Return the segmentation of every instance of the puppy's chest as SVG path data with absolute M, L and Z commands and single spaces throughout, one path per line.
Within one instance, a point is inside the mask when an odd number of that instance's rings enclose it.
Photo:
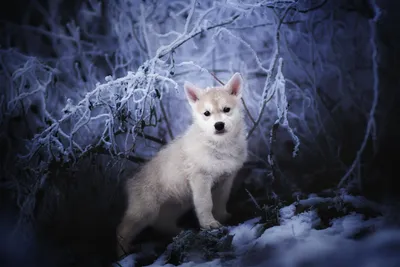
M 244 148 L 236 147 L 232 147 L 228 149 L 213 149 L 209 151 L 205 156 L 205 163 L 206 163 L 203 167 L 211 174 L 219 176 L 229 175 L 235 173 L 243 164 L 245 160 L 244 155 Z

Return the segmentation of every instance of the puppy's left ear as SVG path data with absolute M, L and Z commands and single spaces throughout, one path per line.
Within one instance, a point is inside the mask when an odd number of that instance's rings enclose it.
M 240 73 L 236 72 L 225 85 L 225 89 L 231 94 L 236 96 L 240 98 L 241 96 L 241 90 L 243 82 L 242 78 Z

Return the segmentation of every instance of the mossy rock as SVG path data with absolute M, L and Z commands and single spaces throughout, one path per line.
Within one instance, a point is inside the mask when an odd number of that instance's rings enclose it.
M 196 262 L 209 261 L 218 258 L 222 261 L 232 259 L 234 255 L 232 244 L 233 235 L 229 235 L 227 228 L 219 228 L 221 229 L 196 231 L 192 230 L 183 231 L 173 239 L 173 243 L 169 245 L 166 253 L 167 259 L 166 263 L 177 265 L 184 263 L 182 262 L 192 261 Z
M 329 228 L 333 219 L 339 218 L 355 213 L 363 215 L 364 220 L 377 217 L 382 215 L 381 213 L 367 206 L 363 207 L 355 207 L 352 203 L 348 202 L 344 202 L 340 200 L 332 198 L 330 199 L 328 198 L 323 201 L 309 205 L 297 203 L 295 204 L 296 209 L 295 213 L 296 215 L 307 211 L 314 210 L 316 211 L 318 216 L 320 219 L 320 224 L 314 227 L 319 230 Z

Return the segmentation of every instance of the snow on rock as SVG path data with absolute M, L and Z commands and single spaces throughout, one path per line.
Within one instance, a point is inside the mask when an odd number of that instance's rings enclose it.
M 319 230 L 313 229 L 318 223 L 317 213 L 313 211 L 308 211 L 283 220 L 281 225 L 269 228 L 258 238 L 253 241 L 253 246 L 247 245 L 248 250 L 238 256 L 234 261 L 236 266 L 280 266 L 284 267 L 295 266 L 345 266 L 386 266 L 393 266 L 384 264 L 379 254 L 375 253 L 368 255 L 374 261 L 381 262 L 381 265 L 365 265 L 366 261 L 361 258 L 353 260 L 351 255 L 362 253 L 364 249 L 368 248 L 372 252 L 388 245 L 384 243 L 390 240 L 384 238 L 381 244 L 375 246 L 371 240 L 382 240 L 380 236 L 386 236 L 386 233 L 380 231 L 367 239 L 358 241 L 352 238 L 366 228 L 378 228 L 383 225 L 383 221 L 382 217 L 365 220 L 362 214 L 351 214 L 344 217 L 333 220 L 331 226 L 325 229 Z M 396 256 L 392 248 L 387 251 L 392 256 L 391 261 L 400 263 L 400 253 Z M 289 210 L 293 210 L 292 205 L 282 209 L 281 214 L 287 215 Z M 335 265 L 322 260 L 327 257 L 332 257 L 335 261 Z M 392 242 L 400 244 L 400 231 L 395 232 L 398 239 L 391 240 Z M 341 260 L 334 257 L 337 254 L 346 256 Z M 399 253 L 400 246 L 396 249 Z
M 232 242 L 232 244 L 236 249 L 240 251 L 242 249 L 246 248 L 247 243 L 248 244 L 256 238 L 261 225 L 256 225 L 260 218 L 256 218 L 247 221 L 237 226 L 233 227 L 231 227 L 229 234 L 234 235 Z
M 323 198 L 310 195 L 310 199 L 301 201 L 279 209 L 280 225 L 263 230 L 264 225 L 260 222 L 260 218 L 256 218 L 235 226 L 228 227 L 229 235 L 233 235 L 232 248 L 234 255 L 234 259 L 216 259 L 201 263 L 192 261 L 183 263 L 180 267 L 199 266 L 255 266 L 293 267 L 300 266 L 353 266 L 377 267 L 384 266 L 400 266 L 400 230 L 393 230 L 385 229 L 384 216 L 367 217 L 362 214 L 354 212 L 331 220 L 329 225 L 322 229 L 318 228 L 320 221 L 317 210 L 313 209 L 304 211 L 296 214 L 296 204 L 313 206 L 319 203 L 329 203 L 333 198 Z M 364 205 L 372 206 L 362 199 L 349 196 L 343 199 L 360 207 Z M 133 267 L 134 257 L 118 262 L 121 267 Z M 165 258 L 161 257 L 150 266 L 175 266 L 163 263 Z
M 310 195 L 309 198 L 305 199 L 299 200 L 299 204 L 306 206 L 312 206 L 321 203 L 327 203 L 332 201 L 334 199 L 327 197 L 329 198 L 325 198 L 313 195 Z
M 354 196 L 347 194 L 345 194 L 342 196 L 344 203 L 351 203 L 354 207 L 359 208 L 365 208 L 365 207 L 373 209 L 375 211 L 380 211 L 384 208 L 379 205 L 369 200 L 364 197 L 360 196 Z
M 342 238 L 351 237 L 364 229 L 377 227 L 379 228 L 383 226 L 383 217 L 378 217 L 363 221 L 363 217 L 365 217 L 361 214 L 356 214 L 354 213 L 349 215 L 342 218 L 334 219 L 332 222 L 332 227 L 322 230 L 324 232 L 341 235 Z
M 288 239 L 292 239 L 298 237 L 300 238 L 305 235 L 308 235 L 313 226 L 319 222 L 319 218 L 314 211 L 310 211 L 294 216 L 290 219 L 283 220 L 279 226 L 272 227 L 265 230 L 263 234 L 257 239 L 257 244 L 265 246 L 266 244 L 273 245 L 279 244 L 281 242 Z
M 287 220 L 292 218 L 295 214 L 296 209 L 294 204 L 292 204 L 292 205 L 284 207 L 280 209 L 280 217 L 282 221 Z
M 113 264 L 113 267 L 120 267 L 118 266 L 125 267 L 134 267 L 135 265 L 135 254 L 130 254 L 122 259 L 118 262 Z
M 194 261 L 184 263 L 178 266 L 183 267 L 209 267 L 222 266 L 220 260 L 218 259 L 213 260 L 208 262 L 200 263 L 192 262 Z M 160 266 L 169 267 L 173 267 L 176 265 L 170 264 L 160 265 L 156 263 L 154 264 L 148 265 L 148 267 L 156 267 Z

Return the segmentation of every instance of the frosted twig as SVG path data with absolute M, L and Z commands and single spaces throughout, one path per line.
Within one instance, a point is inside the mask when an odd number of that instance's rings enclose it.
M 174 139 L 174 135 L 173 135 L 171 127 L 167 117 L 165 109 L 163 104 L 161 100 L 160 103 L 160 107 L 163 114 L 164 118 L 167 128 L 169 135 L 171 139 Z
M 142 30 L 144 40 L 145 44 L 145 51 L 148 55 L 150 58 L 150 47 L 148 38 L 146 29 L 145 14 L 145 9 L 143 3 L 140 3 L 141 14 L 140 19 Z
M 270 87 L 274 82 L 274 78 L 272 77 L 276 72 L 278 60 L 278 58 L 280 54 L 280 29 L 282 25 L 282 23 L 286 16 L 289 10 L 289 6 L 285 11 L 283 16 L 280 19 L 278 24 L 277 27 L 275 35 L 275 43 L 276 47 L 275 49 L 273 58 L 267 71 L 267 78 L 264 86 L 263 101 L 259 112 L 257 118 L 250 129 L 247 135 L 247 139 L 249 139 L 252 134 L 259 124 L 261 120 L 263 113 L 267 103 L 271 100 L 275 93 L 274 89 L 270 94 Z
M 240 15 L 236 15 L 227 20 L 216 24 L 196 31 L 191 33 L 186 36 L 182 36 L 176 39 L 170 46 L 166 47 L 164 46 L 160 47 L 157 53 L 157 57 L 160 58 L 164 56 L 170 52 L 170 51 L 175 49 L 179 47 L 191 39 L 205 31 L 206 31 L 229 24 L 230 24 L 240 17 Z
M 262 210 L 260 206 L 256 200 L 253 196 L 247 189 L 246 187 L 245 190 L 249 196 L 252 201 L 259 210 Z
M 183 32 L 183 34 L 187 34 L 188 32 L 188 28 L 191 21 L 192 17 L 194 13 L 195 7 L 197 0 L 192 0 L 192 2 L 190 10 L 187 18 L 186 21 Z

